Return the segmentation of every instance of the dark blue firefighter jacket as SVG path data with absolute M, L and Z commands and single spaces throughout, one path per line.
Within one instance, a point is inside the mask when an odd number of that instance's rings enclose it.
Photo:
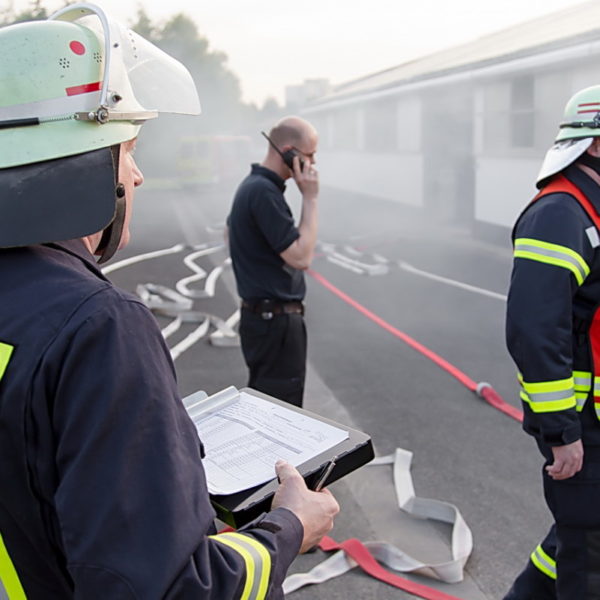
M 101 273 L 80 240 L 57 244 L 0 250 L 0 536 L 26 597 L 33 600 L 96 599 L 111 600 L 280 598 L 282 580 L 302 541 L 302 525 L 291 512 L 281 508 L 265 515 L 239 533 L 215 535 L 214 513 L 210 504 L 201 460 L 202 446 L 178 395 L 173 364 L 154 317 L 138 299 L 114 287 Z

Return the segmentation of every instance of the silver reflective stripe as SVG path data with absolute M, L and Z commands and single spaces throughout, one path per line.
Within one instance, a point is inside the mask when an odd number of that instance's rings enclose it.
M 597 228 L 595 226 L 591 226 L 585 230 L 589 240 L 592 247 L 593 248 L 600 246 L 600 239 Z
M 14 105 L 0 108 L 0 119 L 5 120 L 21 119 L 34 116 L 39 117 L 52 117 L 64 115 L 68 115 L 72 116 L 74 112 L 83 111 L 88 111 L 97 108 L 98 102 L 98 94 L 78 94 L 80 95 L 52 99 L 48 99 L 27 103 Z
M 584 391 L 586 392 L 590 390 L 591 386 L 591 374 L 582 375 L 578 375 L 574 373 L 574 383 L 576 391 Z
M 577 411 L 581 412 L 587 400 L 588 395 L 592 387 L 592 378 L 591 373 L 583 371 L 574 371 L 573 374 L 575 395 L 577 403 Z
M 550 402 L 558 400 L 568 399 L 573 397 L 573 389 L 567 389 L 565 390 L 549 392 L 537 393 L 526 392 L 531 402 L 537 403 Z
M 239 553 L 243 559 L 246 567 L 246 582 L 240 600 L 263 600 L 266 598 L 271 569 L 271 557 L 264 545 L 254 538 L 235 532 L 226 532 L 210 537 L 215 540 L 230 547 Z
M 547 554 L 539 544 L 530 557 L 535 566 L 542 572 L 553 579 L 557 579 L 556 561 Z
M 587 399 L 587 392 L 583 392 L 583 393 L 576 392 L 575 395 L 576 400 L 577 404 L 577 411 L 580 412 L 582 411 Z
M 242 538 L 244 536 L 236 536 L 235 539 L 252 557 L 255 567 L 253 582 L 248 598 L 253 600 L 265 597 L 260 595 L 259 589 L 265 565 L 263 563 L 263 558 L 252 544 Z
M 600 421 L 600 377 L 594 377 L 594 383 L 593 394 L 594 406 L 597 417 Z
M 8 594 L 7 593 L 1 580 L 0 581 L 0 600 L 9 600 Z
M 548 248 L 543 248 L 537 245 L 529 244 L 521 241 L 515 243 L 515 250 L 519 252 L 527 252 L 541 256 L 545 256 L 552 260 L 558 260 L 571 264 L 580 275 L 579 281 L 580 285 L 586 277 L 588 273 L 579 261 L 573 256 L 565 252 Z

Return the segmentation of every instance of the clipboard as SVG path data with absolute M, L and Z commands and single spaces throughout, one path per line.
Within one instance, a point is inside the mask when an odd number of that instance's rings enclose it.
M 369 435 L 307 410 L 297 407 L 251 388 L 241 388 L 238 393 L 246 392 L 251 395 L 282 406 L 288 409 L 313 418 L 348 432 L 348 438 L 296 467 L 304 477 L 308 488 L 313 489 L 331 460 L 335 457 L 335 465 L 322 483 L 324 487 L 371 461 L 374 457 L 374 449 Z M 273 496 L 279 485 L 276 478 L 267 482 L 229 495 L 210 494 L 210 499 L 219 519 L 233 528 L 238 529 L 271 509 Z M 212 399 L 218 401 L 219 393 L 209 397 L 202 393 L 197 393 L 184 399 L 184 403 L 192 419 L 204 413 L 203 405 Z

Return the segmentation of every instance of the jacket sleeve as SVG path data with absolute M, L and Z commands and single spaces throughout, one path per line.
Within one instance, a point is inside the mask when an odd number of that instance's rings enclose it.
M 572 197 L 562 194 L 552 194 L 537 201 L 522 217 L 515 228 L 514 247 L 514 260 L 507 305 L 506 333 L 508 349 L 517 366 L 524 411 L 524 429 L 549 446 L 568 444 L 580 438 L 581 429 L 577 411 L 577 402 L 575 384 L 579 374 L 573 371 L 573 299 L 589 273 L 594 251 L 585 231 L 591 224 L 583 210 Z
M 294 514 L 281 508 L 264 515 L 242 531 L 216 535 L 201 458 L 202 448 L 194 426 L 185 411 L 177 391 L 173 364 L 154 318 L 144 306 L 132 300 L 108 296 L 78 311 L 86 318 L 75 318 L 46 353 L 37 384 L 53 389 L 53 419 L 56 448 L 57 481 L 53 499 L 68 571 L 74 583 L 76 598 L 224 600 L 282 598 L 281 585 L 288 567 L 299 551 L 303 528 Z

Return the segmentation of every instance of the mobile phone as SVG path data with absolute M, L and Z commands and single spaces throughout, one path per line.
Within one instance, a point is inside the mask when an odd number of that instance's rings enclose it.
M 269 143 L 276 151 L 281 157 L 285 164 L 293 171 L 293 161 L 294 157 L 299 156 L 299 165 L 301 170 L 305 169 L 304 168 L 304 160 L 300 157 L 298 152 L 294 149 L 290 149 L 283 152 L 279 149 L 265 132 L 261 130 L 261 134 L 267 139 Z

